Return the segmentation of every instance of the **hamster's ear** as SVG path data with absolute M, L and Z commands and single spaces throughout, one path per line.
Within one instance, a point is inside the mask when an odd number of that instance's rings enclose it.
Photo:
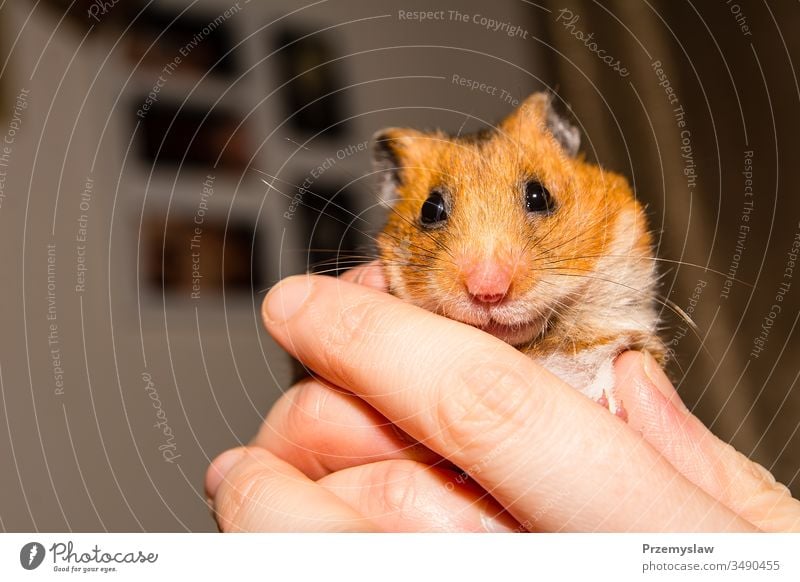
M 385 128 L 373 134 L 373 165 L 379 176 L 380 184 L 380 196 L 382 203 L 391 204 L 398 198 L 398 189 L 403 183 L 403 169 L 411 164 L 416 141 L 426 135 L 413 129 L 395 128 Z
M 567 118 L 558 114 L 553 106 L 553 93 L 539 92 L 531 95 L 513 112 L 501 123 L 502 129 L 512 136 L 520 134 L 520 130 L 533 124 L 537 127 L 543 128 L 550 133 L 566 154 L 572 157 L 577 155 L 580 145 L 580 132 Z

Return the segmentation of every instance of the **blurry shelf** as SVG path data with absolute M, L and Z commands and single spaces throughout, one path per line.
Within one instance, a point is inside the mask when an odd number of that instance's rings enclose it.
M 181 56 L 193 41 L 192 30 L 204 27 L 232 5 L 211 0 L 196 8 L 179 2 L 162 2 L 128 31 L 127 45 L 114 56 L 124 92 L 117 110 L 125 140 L 134 139 L 125 166 L 124 192 L 130 214 L 126 229 L 138 244 L 140 294 L 146 307 L 191 313 L 193 285 L 198 285 L 204 296 L 204 310 L 222 302 L 220 291 L 225 288 L 225 306 L 248 313 L 260 299 L 253 297 L 280 276 L 305 271 L 309 264 L 335 257 L 335 248 L 348 254 L 366 242 L 361 212 L 375 204 L 363 169 L 369 168 L 368 136 L 359 134 L 360 119 L 345 120 L 352 105 L 346 79 L 352 77 L 337 60 L 342 45 L 336 31 L 310 35 L 291 18 L 261 29 L 257 14 L 268 24 L 269 4 L 248 3 L 248 17 L 223 20 L 217 40 L 192 46 L 191 57 Z M 204 75 L 221 54 L 235 47 L 224 68 Z M 200 277 L 193 265 L 208 269 Z M 183 26 L 172 23 L 180 12 Z M 269 60 L 264 57 L 281 47 Z

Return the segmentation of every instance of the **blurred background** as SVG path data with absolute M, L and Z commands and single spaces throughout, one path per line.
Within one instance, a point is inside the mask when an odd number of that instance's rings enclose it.
M 495 123 L 531 91 L 549 88 L 581 128 L 586 157 L 627 176 L 649 212 L 664 276 L 661 293 L 694 318 L 696 332 L 666 309 L 664 335 L 676 353 L 669 370 L 687 404 L 721 437 L 760 463 L 800 495 L 800 399 L 797 391 L 800 272 L 795 263 L 800 242 L 798 77 L 798 4 L 732 0 L 710 2 L 550 0 L 394 2 L 252 0 L 142 1 L 17 0 L 0 4 L 2 63 L 0 74 L 0 290 L 0 531 L 214 531 L 204 498 L 203 476 L 209 460 L 224 449 L 246 441 L 289 381 L 291 364 L 260 327 L 259 302 L 275 280 L 368 246 L 383 217 L 370 169 L 369 136 L 384 126 L 477 130 Z

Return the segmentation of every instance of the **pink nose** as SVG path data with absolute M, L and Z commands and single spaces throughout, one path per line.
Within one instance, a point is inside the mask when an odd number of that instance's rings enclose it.
M 512 280 L 512 272 L 508 265 L 501 261 L 494 259 L 475 261 L 462 271 L 465 285 L 469 294 L 476 300 L 482 303 L 493 304 L 501 302 L 509 291 Z

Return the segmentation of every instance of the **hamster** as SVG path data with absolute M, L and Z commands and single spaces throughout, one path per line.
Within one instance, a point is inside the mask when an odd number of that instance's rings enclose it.
M 626 349 L 648 350 L 661 363 L 667 351 L 658 336 L 659 317 L 655 302 L 657 281 L 651 238 L 642 206 L 636 199 L 625 178 L 586 161 L 579 154 L 579 131 L 554 111 L 551 94 L 534 93 L 494 128 L 463 136 L 398 128 L 383 129 L 374 136 L 374 159 L 381 178 L 381 197 L 391 208 L 386 225 L 377 237 L 378 250 L 392 294 L 433 312 L 476 327 L 512 345 L 591 398 L 625 419 L 624 407 L 613 395 L 613 360 Z

